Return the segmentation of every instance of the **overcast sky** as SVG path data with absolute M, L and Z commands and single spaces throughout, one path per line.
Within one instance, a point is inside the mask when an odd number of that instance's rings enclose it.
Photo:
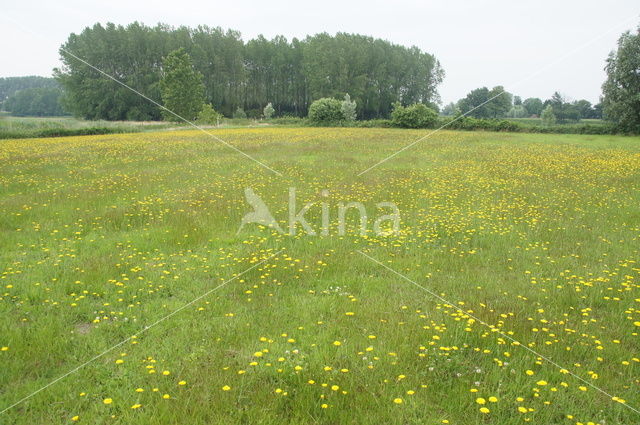
M 640 2 L 636 0 L 558 0 L 517 1 L 513 0 L 421 1 L 369 1 L 325 0 L 306 3 L 292 0 L 235 1 L 159 0 L 149 2 L 114 0 L 95 2 L 84 0 L 23 0 L 11 2 L 4 0 L 0 12 L 0 77 L 27 75 L 50 75 L 52 68 L 59 64 L 57 48 L 73 32 L 78 32 L 95 22 L 125 24 L 136 21 L 151 25 L 161 22 L 177 26 L 203 24 L 239 30 L 245 40 L 262 33 L 269 38 L 281 34 L 289 38 L 324 32 L 348 32 L 369 35 L 407 46 L 414 45 L 436 56 L 447 74 L 439 90 L 444 104 L 459 99 L 472 89 L 483 86 L 505 85 L 507 90 L 523 97 L 548 98 L 556 89 L 569 98 L 598 101 L 605 76 L 603 69 L 607 55 L 615 47 L 617 38 L 626 30 L 636 28 L 640 21 Z M 3 17 L 16 21 L 37 34 L 31 33 Z M 580 47 L 598 36 L 602 36 L 585 47 Z

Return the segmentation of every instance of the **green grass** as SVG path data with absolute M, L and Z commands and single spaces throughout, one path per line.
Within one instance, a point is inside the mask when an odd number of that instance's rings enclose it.
M 2 424 L 77 423 L 100 424 L 441 424 L 512 424 L 637 423 L 640 415 L 503 337 L 504 333 L 637 409 L 640 405 L 639 325 L 640 137 L 628 137 L 442 131 L 361 176 L 357 174 L 421 136 L 425 131 L 386 129 L 272 128 L 212 130 L 216 135 L 283 174 L 279 177 L 199 131 L 185 131 L 3 141 L 0 145 L 0 348 L 0 411 L 123 340 L 122 345 L 0 415 Z M 306 219 L 319 230 L 321 202 L 328 203 L 332 219 L 329 236 L 288 235 L 250 224 L 236 235 L 242 216 L 251 210 L 243 198 L 246 187 L 254 188 L 285 227 L 289 187 L 297 189 L 298 204 L 315 201 Z M 344 237 L 338 234 L 335 221 L 338 202 L 362 201 L 373 220 L 378 202 L 395 201 L 403 217 L 399 235 L 360 237 L 353 215 Z M 446 299 L 446 304 L 359 254 L 359 249 Z M 147 330 L 140 331 L 264 259 L 269 260 Z M 496 333 L 456 309 L 454 305 L 500 330 Z
M 194 129 L 189 124 L 181 122 L 151 121 L 113 121 L 97 120 L 93 121 L 70 117 L 16 117 L 8 115 L 0 115 L 0 139 L 38 138 L 110 134 L 156 131 L 164 129 Z M 304 119 L 277 119 L 272 122 L 264 122 L 260 120 L 232 118 L 223 118 L 219 124 L 219 128 L 228 128 L 259 127 L 273 124 L 291 126 L 299 123 Z M 197 124 L 203 128 L 208 129 L 216 126 L 204 124 Z
M 41 137 L 54 137 L 93 134 L 127 133 L 163 129 L 176 126 L 176 123 L 156 122 L 135 122 L 131 121 L 123 122 L 106 121 L 102 120 L 94 121 L 83 120 L 71 117 L 24 117 L 0 116 L 0 139 L 34 138 Z

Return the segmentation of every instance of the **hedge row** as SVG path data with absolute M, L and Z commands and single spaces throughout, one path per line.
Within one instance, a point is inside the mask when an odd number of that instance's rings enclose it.
M 548 133 L 575 134 L 592 134 L 597 135 L 612 134 L 616 134 L 620 133 L 613 124 L 608 123 L 600 124 L 581 124 L 544 126 L 530 125 L 503 119 L 479 119 L 468 117 L 464 117 L 459 119 L 453 118 L 440 118 L 438 127 L 444 126 L 448 129 L 465 130 L 478 130 L 504 132 Z
M 521 123 L 502 119 L 479 119 L 467 117 L 456 120 L 450 117 L 439 117 L 435 123 L 425 127 L 417 127 L 427 129 L 434 129 L 442 127 L 453 130 L 474 131 L 514 132 L 531 133 L 583 134 L 601 135 L 620 134 L 611 123 L 595 124 L 586 124 L 556 125 L 548 127 Z M 360 121 L 324 123 L 321 126 L 330 127 L 350 127 L 373 128 L 391 128 L 396 127 L 390 119 L 373 119 Z M 273 119 L 267 122 L 277 125 L 309 126 L 316 125 L 311 123 L 306 118 L 288 117 Z

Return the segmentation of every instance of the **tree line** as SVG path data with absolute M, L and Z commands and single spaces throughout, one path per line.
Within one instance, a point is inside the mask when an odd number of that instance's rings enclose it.
M 17 92 L 6 100 L 3 104 L 3 109 L 15 116 L 40 116 L 44 117 L 51 116 L 62 116 L 67 114 L 62 106 L 61 101 L 63 93 L 59 87 L 35 87 L 21 90 Z
M 0 78 L 0 106 L 16 115 L 59 115 L 65 113 L 60 101 L 65 87 L 65 109 L 83 118 L 120 120 L 175 119 L 172 115 L 78 61 L 66 52 L 71 51 L 148 96 L 205 123 L 216 123 L 220 115 L 214 108 L 228 116 L 241 117 L 306 116 L 314 100 L 323 99 L 323 106 L 311 121 L 320 116 L 332 117 L 331 122 L 378 118 L 393 118 L 401 126 L 413 125 L 424 126 L 433 121 L 433 111 L 438 111 L 436 89 L 444 74 L 436 58 L 414 47 L 407 48 L 369 37 L 342 33 L 332 36 L 323 33 L 300 40 L 276 37 L 270 41 L 261 36 L 244 43 L 237 32 L 201 26 L 195 29 L 163 26 L 150 27 L 135 23 L 125 27 L 108 24 L 104 27 L 97 24 L 78 35 L 72 33 L 61 50 L 64 66 L 53 71 L 58 80 L 36 76 Z M 640 133 L 640 27 L 637 32 L 625 32 L 605 63 L 607 75 L 600 103 L 593 105 L 587 100 L 568 101 L 557 92 L 549 99 L 531 98 L 523 99 L 504 91 L 503 86 L 477 88 L 457 102 L 446 105 L 440 113 L 446 116 L 467 115 L 477 120 L 540 117 L 548 124 L 603 118 L 611 122 L 618 131 Z M 337 110 L 347 104 L 349 111 Z
M 551 98 L 544 101 L 538 98 L 528 98 L 523 101 L 518 97 L 504 91 L 501 85 L 490 90 L 485 87 L 473 90 L 464 98 L 455 103 L 447 104 L 442 111 L 444 115 L 466 115 L 476 118 L 513 118 L 539 116 L 548 124 L 561 123 L 583 119 L 604 119 L 612 123 L 616 131 L 628 133 L 640 133 L 640 26 L 635 32 L 627 31 L 619 37 L 616 49 L 612 51 L 606 61 L 605 70 L 608 76 L 602 87 L 602 94 L 600 103 L 593 105 L 588 100 L 567 101 L 559 92 L 555 92 Z
M 544 101 L 535 97 L 522 100 L 522 98 L 505 91 L 503 86 L 497 86 L 491 89 L 484 87 L 473 90 L 465 97 L 454 103 L 450 103 L 443 108 L 443 115 L 453 115 L 462 114 L 476 118 L 516 118 L 539 117 L 543 116 L 543 111 L 547 110 L 547 116 L 551 111 L 556 122 L 562 123 L 571 121 L 576 122 L 582 119 L 603 119 L 602 106 L 601 102 L 593 106 L 588 100 L 567 101 L 559 92 L 555 92 L 551 98 Z
M 8 77 L 0 78 L 0 104 L 20 90 L 32 88 L 57 88 L 59 85 L 54 78 L 38 76 L 23 76 L 19 77 Z
M 63 92 L 58 83 L 54 78 L 43 77 L 39 76 L 25 76 L 23 77 L 12 77 L 0 78 L 0 109 L 7 111 L 16 116 L 58 116 L 66 114 L 61 105 L 61 99 Z
M 241 108 L 250 117 L 260 116 L 265 106 L 270 102 L 278 115 L 305 116 L 312 101 L 324 97 L 343 97 L 347 92 L 356 103 L 358 117 L 364 119 L 389 116 L 393 102 L 433 104 L 438 101 L 437 87 L 443 77 L 442 68 L 434 56 L 414 47 L 409 48 L 363 35 L 339 33 L 334 36 L 324 33 L 290 41 L 281 35 L 269 40 L 261 36 L 245 42 L 237 31 L 205 26 L 175 28 L 162 24 L 152 27 L 138 23 L 122 26 L 109 23 L 85 28 L 80 34 L 71 34 L 60 50 L 63 66 L 53 72 L 66 92 L 65 107 L 74 114 L 89 119 L 128 120 L 160 119 L 162 115 L 160 108 L 102 75 L 73 57 L 70 52 L 149 97 L 160 102 L 164 59 L 181 48 L 188 55 L 195 69 L 202 77 L 204 102 L 229 117 Z

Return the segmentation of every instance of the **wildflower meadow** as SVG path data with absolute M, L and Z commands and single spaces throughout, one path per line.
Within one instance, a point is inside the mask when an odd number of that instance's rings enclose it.
M 213 424 L 637 424 L 640 419 L 640 137 L 441 131 L 366 172 L 359 174 L 423 135 L 424 131 L 389 129 L 267 127 L 211 130 L 213 134 L 278 172 L 274 173 L 201 132 L 181 130 L 145 133 L 1 141 L 0 157 L 0 424 L 152 424 L 175 423 Z M 242 220 L 252 210 L 245 195 L 250 190 L 269 211 L 270 223 Z M 395 205 L 399 222 L 377 220 L 390 212 L 378 204 Z M 290 231 L 291 214 L 304 218 L 313 232 L 305 231 L 297 220 Z M 296 211 L 290 212 L 290 188 L 295 188 Z

